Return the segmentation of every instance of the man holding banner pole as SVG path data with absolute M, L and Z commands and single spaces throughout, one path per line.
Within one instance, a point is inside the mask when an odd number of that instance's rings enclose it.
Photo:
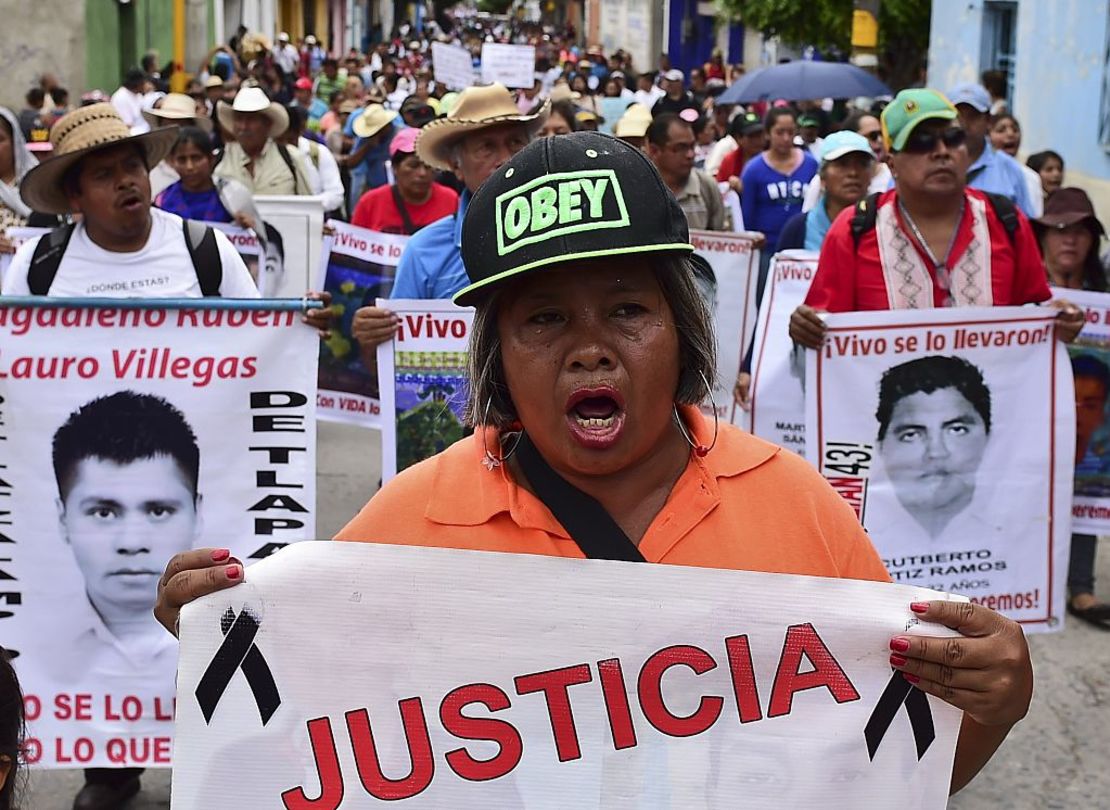
M 882 114 L 881 121 L 896 189 L 869 197 L 836 218 L 823 244 L 819 264 L 806 300 L 790 317 L 790 335 L 797 343 L 813 349 L 822 346 L 826 328 L 820 313 L 955 306 L 1006 306 L 1048 302 L 1051 297 L 1041 256 L 1027 218 L 1010 200 L 967 188 L 966 176 L 969 160 L 964 129 L 960 128 L 956 109 L 940 92 L 928 89 L 902 90 Z M 1075 339 L 1084 322 L 1079 308 L 1057 300 L 1057 335 L 1067 343 Z
M 195 298 L 215 296 L 256 300 L 260 294 L 238 252 L 222 232 L 151 207 L 149 170 L 167 155 L 177 136 L 177 127 L 162 128 L 134 137 L 109 103 L 79 108 L 58 121 L 50 133 L 55 155 L 27 174 L 20 191 L 32 209 L 59 214 L 81 213 L 81 221 L 25 243 L 18 251 L 3 281 L 3 296 L 38 295 L 86 297 Z M 74 810 L 111 810 L 139 791 L 141 768 L 90 768 L 85 770 L 86 783 L 75 799 Z M 315 310 L 305 319 L 318 329 L 326 328 L 329 318 L 327 309 Z

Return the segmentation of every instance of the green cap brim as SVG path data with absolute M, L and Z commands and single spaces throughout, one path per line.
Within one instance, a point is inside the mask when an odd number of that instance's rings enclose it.
M 959 114 L 953 109 L 940 109 L 942 110 L 925 111 L 913 116 L 892 141 L 891 147 L 893 151 L 897 152 L 902 150 L 910 135 L 917 126 L 927 120 L 955 120 Z
M 469 285 L 453 296 L 453 303 L 459 306 L 473 306 L 496 287 L 501 286 L 517 276 L 556 264 L 564 264 L 568 262 L 638 253 L 681 251 L 691 254 L 695 248 L 691 243 L 671 243 L 658 245 L 648 245 L 640 247 L 623 247 L 618 249 L 591 251 L 555 256 L 520 266 Z

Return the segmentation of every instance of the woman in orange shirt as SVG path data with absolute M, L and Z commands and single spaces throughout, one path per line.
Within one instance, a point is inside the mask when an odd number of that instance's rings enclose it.
M 596 132 L 536 140 L 501 166 L 472 198 L 463 227 L 462 254 L 471 283 L 455 297 L 457 303 L 476 306 L 470 353 L 470 418 L 477 432 L 438 455 L 399 474 L 339 534 L 337 539 L 577 557 L 592 557 L 887 581 L 887 573 L 851 510 L 813 468 L 791 453 L 731 427 L 707 423 L 696 407 L 710 387 L 715 367 L 711 320 L 694 284 L 686 218 L 643 152 Z M 1033 683 L 1028 651 L 1019 625 L 981 606 L 940 601 L 909 606 L 922 620 L 943 623 L 965 635 L 958 639 L 898 636 L 891 640 L 891 665 L 919 688 L 965 710 L 951 783 L 954 792 L 970 781 L 1029 707 Z M 242 581 L 244 568 L 223 549 L 203 549 L 176 556 L 164 575 L 155 615 L 172 631 L 183 602 Z

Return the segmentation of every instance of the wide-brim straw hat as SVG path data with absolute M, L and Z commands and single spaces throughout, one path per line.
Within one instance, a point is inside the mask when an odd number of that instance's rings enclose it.
M 266 115 L 271 121 L 270 138 L 276 138 L 286 131 L 289 125 L 288 113 L 282 105 L 271 101 L 260 87 L 243 87 L 236 95 L 232 104 L 221 102 L 217 105 L 217 116 L 222 127 L 230 132 L 234 130 L 235 113 L 260 113 Z
M 357 117 L 352 125 L 352 129 L 358 137 L 367 138 L 374 136 L 398 117 L 398 111 L 386 109 L 382 104 L 372 103 L 367 105 L 363 112 Z
M 197 115 L 194 99 L 188 95 L 177 93 L 169 93 L 162 99 L 159 107 L 150 109 L 142 109 L 142 115 L 153 129 L 162 126 L 164 122 L 184 124 L 189 121 L 206 132 L 211 132 L 213 124 L 210 118 Z
M 447 117 L 435 119 L 424 126 L 416 144 L 417 154 L 424 163 L 442 170 L 452 170 L 451 149 L 462 137 L 476 130 L 507 123 L 519 123 L 527 125 L 530 137 L 536 133 L 547 119 L 551 103 L 546 101 L 536 114 L 521 114 L 515 100 L 510 92 L 503 84 L 495 83 L 490 85 L 469 87 L 462 91 Z
M 67 171 L 90 153 L 123 143 L 134 143 L 142 147 L 148 171 L 163 160 L 170 152 L 178 134 L 178 127 L 165 127 L 139 135 L 131 135 L 129 128 L 110 103 L 99 103 L 79 108 L 65 115 L 53 125 L 50 135 L 54 155 L 29 171 L 20 184 L 20 194 L 25 203 L 35 211 L 59 215 L 69 213 L 70 207 L 62 182 Z

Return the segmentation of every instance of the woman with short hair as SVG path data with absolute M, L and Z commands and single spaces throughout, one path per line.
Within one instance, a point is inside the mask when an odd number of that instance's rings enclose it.
M 462 254 L 470 284 L 454 297 L 457 303 L 476 307 L 471 337 L 469 418 L 476 432 L 390 481 L 339 534 L 336 539 L 582 558 L 587 556 L 659 563 L 887 581 L 889 575 L 847 503 L 802 458 L 738 429 L 707 420 L 697 407 L 710 392 L 715 370 L 713 323 L 695 287 L 686 217 L 646 155 L 618 140 L 593 132 L 536 140 L 500 167 L 472 197 L 462 228 Z M 898 636 L 890 663 L 918 687 L 965 710 L 951 786 L 956 791 L 973 777 L 1028 708 L 1033 683 L 1028 651 L 1019 625 L 981 606 L 938 601 L 918 605 L 914 613 L 929 623 L 961 610 L 965 637 L 938 644 L 936 638 Z M 172 631 L 182 603 L 243 580 L 243 568 L 222 550 L 202 549 L 177 556 L 164 575 L 156 615 Z M 530 210 L 544 188 L 553 199 L 581 193 L 583 202 L 562 219 Z M 959 652 L 942 674 L 940 660 L 955 643 Z

